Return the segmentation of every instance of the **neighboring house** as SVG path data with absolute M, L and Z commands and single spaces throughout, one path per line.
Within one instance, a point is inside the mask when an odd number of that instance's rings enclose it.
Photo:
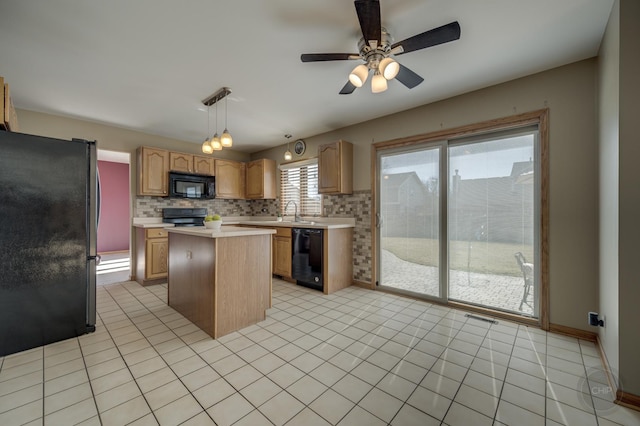
M 438 226 L 438 200 L 437 193 L 430 190 L 428 186 L 423 183 L 415 172 L 384 174 L 381 183 L 381 200 L 385 200 L 381 207 L 381 213 L 385 224 L 382 229 L 383 237 L 409 237 L 429 238 L 437 236 Z

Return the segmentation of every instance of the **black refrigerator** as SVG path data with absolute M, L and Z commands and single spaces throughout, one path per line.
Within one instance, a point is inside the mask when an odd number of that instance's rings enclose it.
M 71 141 L 0 131 L 0 356 L 14 353 L 81 335 L 95 330 L 96 310 L 96 239 L 99 204 L 99 191 L 97 179 L 96 143 L 77 139 Z

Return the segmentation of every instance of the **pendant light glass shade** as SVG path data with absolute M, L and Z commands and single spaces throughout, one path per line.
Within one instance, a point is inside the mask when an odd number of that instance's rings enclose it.
M 288 161 L 292 160 L 292 154 L 287 148 L 287 150 L 284 154 L 284 158 L 287 162 Z
M 387 81 L 384 77 L 377 69 L 372 79 L 371 86 L 372 93 L 379 93 L 383 92 L 387 90 Z
M 349 76 L 349 80 L 352 84 L 358 88 L 362 86 L 365 82 L 368 76 L 369 71 L 366 65 L 362 64 L 355 67 Z
M 232 138 L 230 134 L 226 128 L 225 128 L 221 137 L 220 140 L 222 147 L 231 147 L 233 142 Z
M 206 154 L 212 154 L 213 152 L 213 148 L 208 139 L 204 139 L 206 140 L 202 143 L 202 152 Z
M 211 140 L 210 143 L 211 146 L 213 151 L 217 151 L 222 150 L 223 146 L 222 147 L 221 141 L 217 133 L 216 133 Z
M 396 77 L 399 71 L 400 67 L 398 63 L 394 59 L 387 57 L 382 60 L 379 65 L 379 71 L 381 72 L 385 79 L 390 80 Z

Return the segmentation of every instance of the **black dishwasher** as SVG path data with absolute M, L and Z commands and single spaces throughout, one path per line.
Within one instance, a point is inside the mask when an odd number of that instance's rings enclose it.
M 299 285 L 323 291 L 323 229 L 292 228 L 293 247 L 292 248 L 292 276 Z

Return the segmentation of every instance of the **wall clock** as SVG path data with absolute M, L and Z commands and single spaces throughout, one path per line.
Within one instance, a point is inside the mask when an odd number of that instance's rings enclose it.
M 300 139 L 296 140 L 294 146 L 294 150 L 297 155 L 301 155 L 305 152 L 306 146 L 306 145 L 304 141 L 305 140 Z

